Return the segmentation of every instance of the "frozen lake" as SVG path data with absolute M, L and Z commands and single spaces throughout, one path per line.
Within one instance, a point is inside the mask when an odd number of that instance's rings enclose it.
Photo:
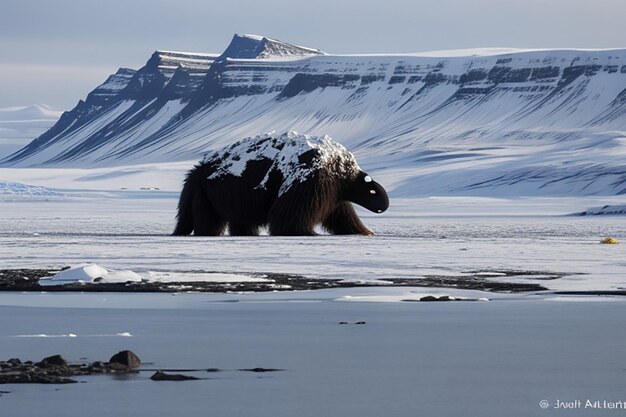
M 329 301 L 342 294 L 332 290 L 309 294 L 236 296 L 196 294 L 180 295 L 68 294 L 0 294 L 0 313 L 15 320 L 5 320 L 0 328 L 0 357 L 40 358 L 58 352 L 75 362 L 105 359 L 120 349 L 132 349 L 147 363 L 144 368 L 221 368 L 220 373 L 186 372 L 209 380 L 178 382 L 154 382 L 148 379 L 152 372 L 116 379 L 107 375 L 77 378 L 87 383 L 58 386 L 4 385 L 0 405 L 14 417 L 39 415 L 60 416 L 178 415 L 182 416 L 215 415 L 302 416 L 339 415 L 343 416 L 420 415 L 541 416 L 555 414 L 541 409 L 539 401 L 623 400 L 623 388 L 626 377 L 622 358 L 626 340 L 623 330 L 626 303 L 545 300 L 439 303 L 354 303 Z M 280 368 L 286 371 L 260 374 L 236 371 L 253 367 Z M 568 410 L 568 416 L 589 416 L 590 410 Z M 45 333 L 56 337 L 16 337 Z M 114 336 L 128 331 L 133 337 Z M 351 324 L 357 321 L 367 321 L 365 325 Z M 601 416 L 610 411 L 595 410 Z M 72 333 L 77 337 L 60 337 Z

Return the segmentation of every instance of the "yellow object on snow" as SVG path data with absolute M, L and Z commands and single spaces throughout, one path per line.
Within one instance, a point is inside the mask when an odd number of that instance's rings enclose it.
M 617 244 L 619 243 L 616 238 L 610 237 L 606 237 L 600 241 L 600 243 L 605 244 Z

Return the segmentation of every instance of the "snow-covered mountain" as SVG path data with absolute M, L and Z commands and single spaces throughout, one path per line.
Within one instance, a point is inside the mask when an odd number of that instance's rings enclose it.
M 65 112 L 57 124 L 20 151 L 2 161 L 3 165 L 91 167 L 200 159 L 204 153 L 243 138 L 265 132 L 294 130 L 313 135 L 330 135 L 355 153 L 362 167 L 379 174 L 396 196 L 447 194 L 517 195 L 600 194 L 626 194 L 626 49 L 602 50 L 482 50 L 396 55 L 333 55 L 258 36 L 236 34 L 228 48 L 220 56 L 157 51 L 139 71 L 120 69 L 69 112 Z
M 45 105 L 31 105 L 18 107 L 0 108 L 0 158 L 5 157 L 27 145 L 33 138 L 40 135 L 52 127 L 62 114 L 62 112 L 53 109 Z

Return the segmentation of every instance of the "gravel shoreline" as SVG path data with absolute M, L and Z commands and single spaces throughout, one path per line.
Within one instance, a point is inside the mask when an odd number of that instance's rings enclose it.
M 299 275 L 272 273 L 251 274 L 265 278 L 265 282 L 212 282 L 208 281 L 186 282 L 156 282 L 100 283 L 72 284 L 42 287 L 37 281 L 41 278 L 50 276 L 66 268 L 66 267 L 46 269 L 0 269 L 0 291 L 93 292 L 204 292 L 213 293 L 311 290 L 335 288 L 380 287 L 415 287 L 449 288 L 510 293 L 548 291 L 540 282 L 558 279 L 567 274 L 557 272 L 500 270 L 486 271 L 468 271 L 463 276 L 427 275 L 414 278 L 385 278 L 383 282 L 377 281 L 369 283 L 365 280 L 352 281 L 312 278 Z M 538 282 L 507 282 L 517 277 Z M 189 273 L 205 273 L 208 271 L 185 271 Z

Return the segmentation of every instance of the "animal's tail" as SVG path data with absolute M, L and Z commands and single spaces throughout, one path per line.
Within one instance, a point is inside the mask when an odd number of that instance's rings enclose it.
M 194 229 L 193 209 L 194 198 L 201 187 L 200 178 L 201 180 L 200 167 L 196 166 L 187 174 L 178 204 L 177 223 L 173 235 L 190 235 Z

